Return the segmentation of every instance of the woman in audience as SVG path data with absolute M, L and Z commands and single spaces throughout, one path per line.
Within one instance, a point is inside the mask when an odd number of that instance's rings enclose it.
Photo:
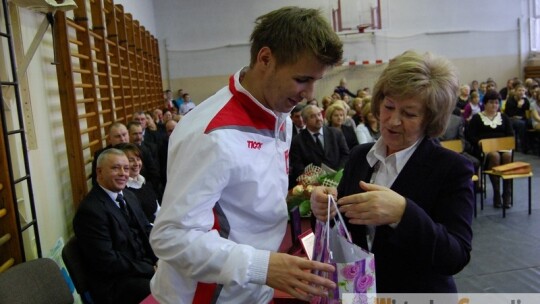
M 485 162 L 485 168 L 490 169 L 495 166 L 511 162 L 511 153 L 507 151 L 491 152 L 482 160 L 481 155 L 481 149 L 479 145 L 479 140 L 487 138 L 493 138 L 511 136 L 515 134 L 509 117 L 499 111 L 500 94 L 494 90 L 489 90 L 484 96 L 484 110 L 472 117 L 469 123 L 467 134 L 468 139 L 474 150 L 474 156 Z M 503 189 L 502 202 L 501 204 L 500 183 L 500 177 L 489 175 L 493 188 L 493 204 L 496 209 L 502 207 L 507 208 L 511 207 L 510 203 L 511 199 L 511 185 L 509 180 L 503 181 Z
M 531 98 L 530 110 L 531 122 L 533 129 L 538 130 L 540 130 L 540 87 L 537 87 L 533 90 Z
M 330 106 L 327 110 L 326 114 L 327 126 L 334 127 L 342 131 L 347 143 L 349 150 L 351 150 L 354 146 L 358 145 L 358 141 L 355 132 L 353 128 L 344 124 L 345 120 L 347 117 L 346 110 L 341 102 L 336 102 Z
M 466 84 L 465 84 L 460 87 L 460 93 L 457 99 L 456 108 L 458 109 L 460 113 L 458 114 L 456 112 L 456 115 L 461 115 L 464 111 L 465 107 L 469 102 L 470 87 Z
M 363 122 L 356 127 L 356 133 L 359 144 L 374 142 L 380 137 L 379 126 L 379 122 L 377 118 L 373 114 L 371 110 L 371 102 L 367 102 L 363 107 L 361 111 L 361 114 L 363 118 Z
M 322 112 L 323 118 L 325 117 L 325 113 L 327 108 L 334 102 L 333 98 L 330 96 L 324 96 L 322 99 L 321 103 L 322 107 Z
M 362 116 L 361 111 L 363 104 L 363 99 L 359 97 L 355 98 L 354 98 L 352 102 L 352 107 L 355 112 L 353 116 L 352 117 L 353 120 L 357 126 L 362 122 Z
M 477 92 L 472 92 L 470 96 L 470 100 L 465 106 L 462 113 L 463 119 L 467 122 L 469 122 L 473 115 L 477 114 L 483 110 L 483 106 L 484 105 L 480 104 L 480 100 L 479 96 Z
M 443 132 L 457 100 L 458 84 L 457 72 L 448 60 L 410 51 L 391 60 L 375 85 L 372 100 L 373 113 L 380 119 L 381 136 L 376 143 L 360 145 L 352 151 L 337 189 L 330 187 L 318 187 L 312 192 L 311 203 L 313 214 L 321 221 L 327 220 L 328 194 L 337 195 L 339 210 L 345 217 L 353 242 L 374 253 L 375 261 L 377 293 L 457 293 L 457 288 L 452 276 L 462 270 L 470 260 L 474 198 L 472 183 L 473 168 L 471 163 L 460 155 L 440 146 L 437 137 Z
M 141 153 L 139 149 L 136 145 L 129 143 L 123 143 L 114 147 L 123 151 L 128 158 L 130 167 L 129 168 L 129 178 L 126 187 L 136 195 L 147 218 L 150 223 L 153 223 L 160 208 L 160 204 L 151 184 L 140 174 L 143 164 L 141 158 Z

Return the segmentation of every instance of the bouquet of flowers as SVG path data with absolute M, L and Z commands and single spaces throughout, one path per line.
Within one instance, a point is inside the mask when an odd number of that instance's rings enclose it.
M 298 183 L 291 191 L 287 198 L 288 206 L 290 210 L 296 206 L 299 206 L 300 215 L 306 217 L 311 214 L 310 201 L 311 193 L 315 186 L 320 186 L 337 187 L 341 178 L 343 173 L 343 169 L 336 171 L 333 170 L 324 164 L 320 167 L 310 164 L 304 169 L 304 173 L 297 178 Z

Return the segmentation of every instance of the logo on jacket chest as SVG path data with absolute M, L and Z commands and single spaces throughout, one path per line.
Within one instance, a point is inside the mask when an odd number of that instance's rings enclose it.
M 247 143 L 249 149 L 261 150 L 260 149 L 262 148 L 262 144 L 261 142 L 251 141 L 253 140 L 248 140 Z

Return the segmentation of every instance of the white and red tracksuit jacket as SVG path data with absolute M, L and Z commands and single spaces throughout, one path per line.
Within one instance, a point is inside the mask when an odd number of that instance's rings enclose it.
M 170 137 L 168 153 L 167 183 L 161 208 L 150 237 L 150 242 L 159 261 L 157 271 L 151 282 L 152 294 L 161 303 L 267 303 L 273 298 L 273 290 L 265 285 L 270 252 L 278 249 L 286 232 L 287 214 L 286 197 L 288 181 L 288 156 L 291 138 L 291 121 L 286 113 L 277 114 L 261 105 L 239 83 L 240 70 L 230 78 L 229 86 L 222 89 L 199 105 L 181 120 Z

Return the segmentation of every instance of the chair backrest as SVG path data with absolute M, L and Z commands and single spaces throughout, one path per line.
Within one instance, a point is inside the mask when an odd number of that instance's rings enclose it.
M 88 304 L 94 303 L 91 298 L 89 289 L 87 281 L 87 274 L 82 258 L 80 248 L 79 248 L 77 239 L 74 235 L 67 242 L 62 250 L 62 258 L 77 292 L 80 296 L 83 303 Z
M 33 304 L 46 304 L 50 303 L 63 304 L 69 304 L 74 303 L 74 299 L 69 287 L 58 265 L 52 259 L 46 258 L 42 258 L 18 264 L 13 266 L 4 272 L 0 274 L 0 303 Z
M 460 139 L 456 139 L 454 140 L 450 140 L 440 141 L 441 146 L 442 146 L 447 149 L 451 150 L 458 153 L 462 153 L 463 151 L 463 143 Z
M 493 152 L 501 150 L 512 150 L 512 152 L 515 148 L 515 140 L 514 136 L 508 136 L 510 137 L 489 138 L 483 139 L 479 141 L 479 144 L 483 153 L 485 154 L 486 153 Z

